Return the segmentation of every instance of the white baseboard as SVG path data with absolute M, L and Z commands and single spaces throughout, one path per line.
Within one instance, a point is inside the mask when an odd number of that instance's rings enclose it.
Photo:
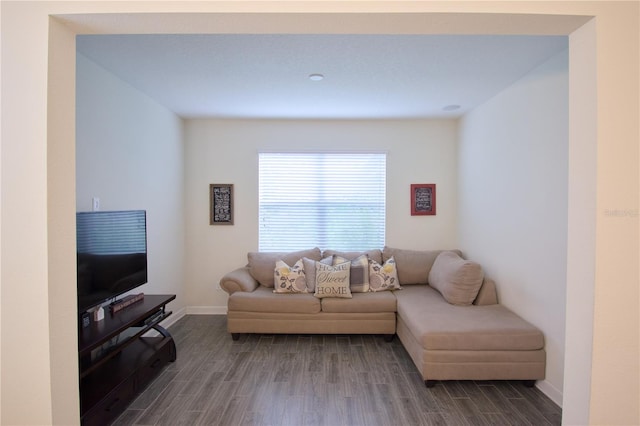
M 165 328 L 169 328 L 170 327 L 186 315 L 227 315 L 227 306 L 193 306 L 191 307 L 184 307 L 174 313 L 165 320 L 161 321 L 160 325 Z M 160 335 L 154 330 L 150 330 L 148 336 L 152 337 Z
M 175 312 L 165 320 L 161 321 L 160 325 L 165 328 L 168 328 L 186 315 L 186 308 L 181 308 L 181 309 Z
M 556 404 L 562 409 L 563 397 L 562 392 L 548 382 L 549 381 L 543 380 L 545 381 L 540 381 L 536 382 L 536 387 Z
M 183 317 L 186 315 L 186 310 L 187 309 L 183 308 L 173 313 L 170 316 L 159 323 L 161 327 L 166 329 L 170 327 Z M 161 336 L 159 332 L 153 329 L 151 329 L 146 332 L 145 337 L 156 337 Z

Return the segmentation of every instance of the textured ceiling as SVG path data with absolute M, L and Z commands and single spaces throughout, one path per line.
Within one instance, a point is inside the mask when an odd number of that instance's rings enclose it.
M 470 36 L 388 35 L 78 35 L 77 48 L 79 52 L 183 117 L 278 118 L 323 118 L 332 119 L 456 117 L 484 102 L 549 58 L 567 48 L 567 36 Z M 308 75 L 319 72 L 326 77 L 321 81 L 310 81 Z M 442 111 L 447 105 L 461 105 L 457 111 Z

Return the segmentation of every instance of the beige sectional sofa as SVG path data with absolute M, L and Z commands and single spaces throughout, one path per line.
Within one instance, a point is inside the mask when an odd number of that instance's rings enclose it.
M 220 285 L 228 294 L 228 330 L 235 340 L 243 333 L 292 334 L 379 334 L 390 340 L 397 335 L 429 387 L 437 380 L 522 380 L 529 385 L 544 378 L 546 358 L 543 335 L 538 329 L 498 303 L 494 282 L 484 276 L 479 265 L 461 258 L 459 251 L 428 251 L 406 250 L 386 247 L 382 250 L 343 253 L 330 250 L 313 249 L 289 253 L 248 253 L 248 265 L 230 272 L 220 279 Z M 387 265 L 397 281 L 393 286 L 401 288 L 374 292 L 374 275 L 365 274 L 368 292 L 352 292 L 350 297 L 317 297 L 302 285 L 301 292 L 282 294 L 274 292 L 276 262 L 281 261 L 290 266 L 301 260 L 330 263 L 330 259 L 361 261 L 364 254 L 372 265 Z M 358 272 L 353 265 L 351 279 L 355 280 Z

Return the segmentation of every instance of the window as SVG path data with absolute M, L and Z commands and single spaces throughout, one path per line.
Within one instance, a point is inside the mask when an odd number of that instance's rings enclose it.
M 260 153 L 259 158 L 259 250 L 264 251 L 290 251 L 318 247 L 322 249 L 359 250 L 384 247 L 385 237 L 386 153 Z

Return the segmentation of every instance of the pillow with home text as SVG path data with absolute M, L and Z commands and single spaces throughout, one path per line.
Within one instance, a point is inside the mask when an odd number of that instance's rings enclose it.
M 337 298 L 352 298 L 350 287 L 350 262 L 345 262 L 334 266 L 316 262 L 316 283 L 314 296 L 318 298 L 332 297 Z
M 315 293 L 316 273 L 315 260 L 304 257 L 302 260 L 303 262 L 307 285 L 307 292 L 311 293 Z M 319 262 L 327 265 L 331 265 L 333 257 L 331 255 L 320 260 Z

